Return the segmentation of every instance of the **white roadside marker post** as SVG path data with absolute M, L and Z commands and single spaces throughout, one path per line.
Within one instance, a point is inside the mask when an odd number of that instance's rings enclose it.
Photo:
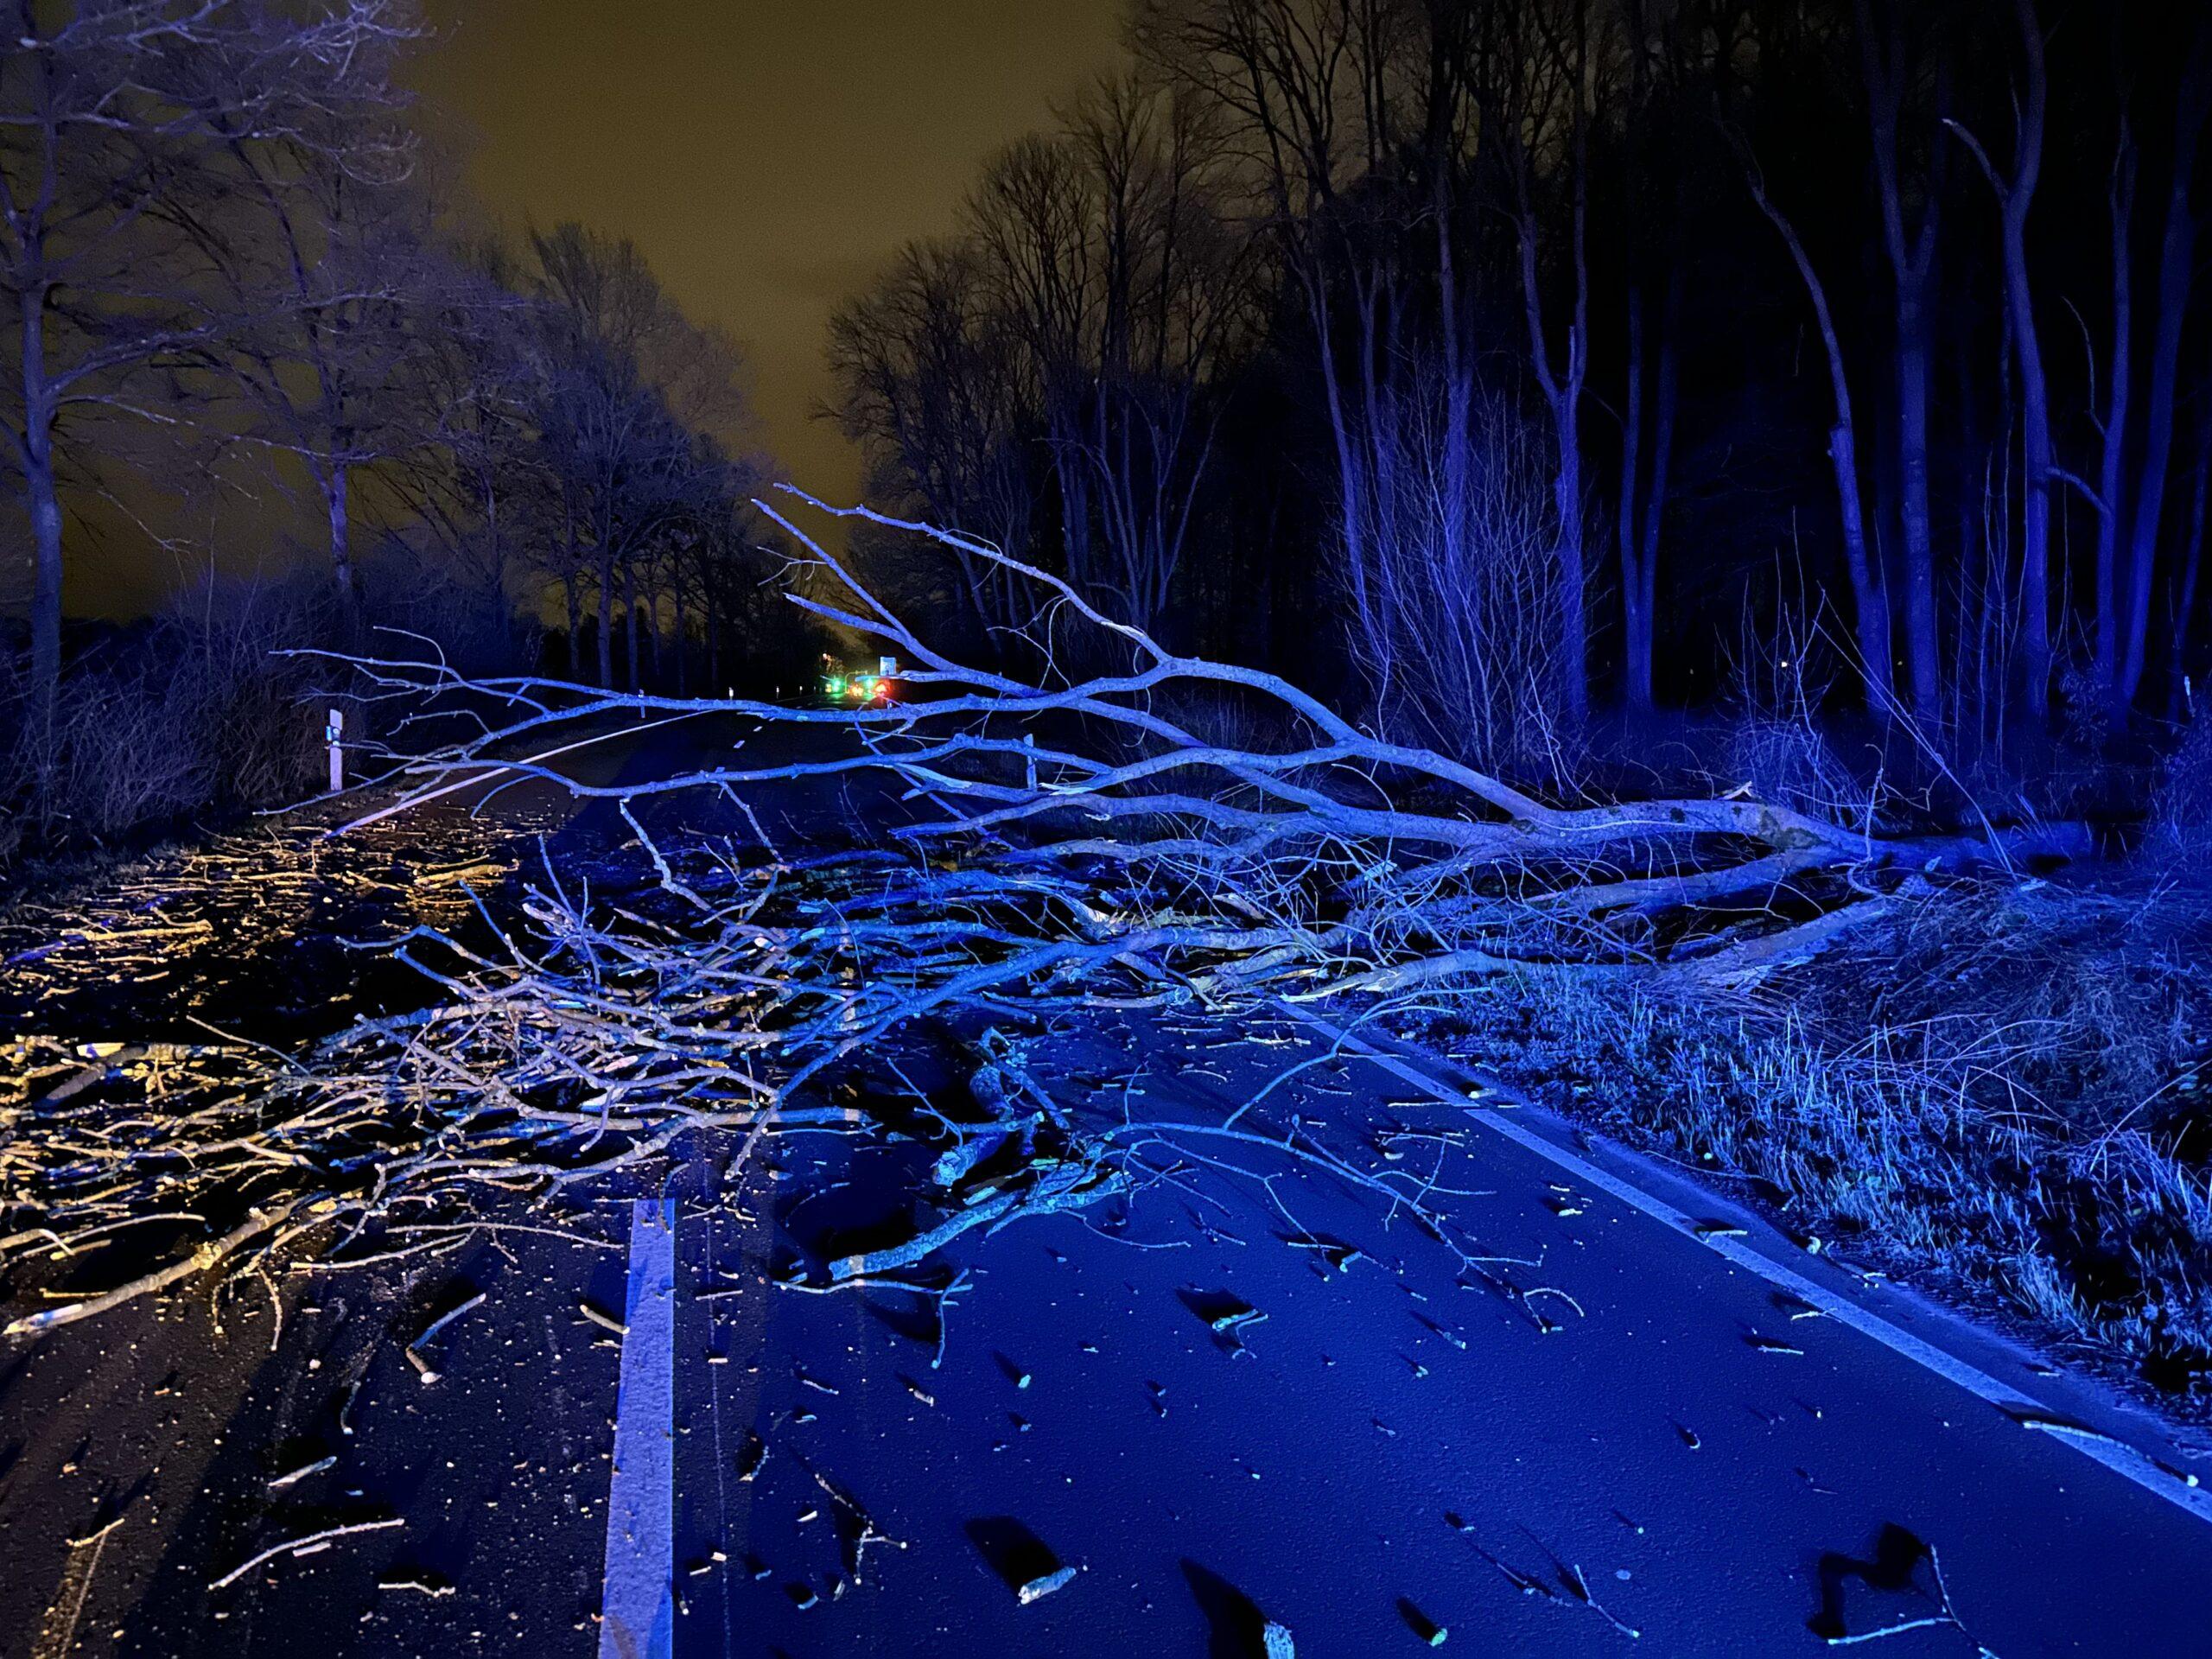
M 325 736 L 327 747 L 329 793 L 336 794 L 344 789 L 343 711 L 337 708 L 330 708 L 327 712 Z

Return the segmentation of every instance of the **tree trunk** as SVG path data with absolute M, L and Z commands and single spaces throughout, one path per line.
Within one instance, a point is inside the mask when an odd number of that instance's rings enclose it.
M 1892 378 L 1898 406 L 1894 457 L 1898 470 L 1899 524 L 1903 545 L 1902 618 L 1912 711 L 1924 721 L 1938 713 L 1942 682 L 1930 499 L 1929 426 L 1932 356 L 1928 296 L 1936 247 L 1942 172 L 1940 150 L 1931 156 L 1918 224 L 1908 228 L 1899 137 L 1909 91 L 1916 78 L 1905 28 L 1906 0 L 1891 0 L 1878 19 L 1871 0 L 1859 0 L 1855 11 L 1861 51 L 1884 248 L 1892 276 Z M 1940 117 L 1943 81 L 1939 70 L 1936 84 Z
M 2024 480 L 2024 493 L 2021 566 L 2022 670 L 2029 715 L 2039 721 L 2047 715 L 2052 663 L 2050 636 L 2049 556 L 2053 451 L 2046 382 L 2033 318 L 2024 251 L 2007 254 L 2007 285 L 2014 293 L 2016 345 L 2020 355 Z
M 30 709 L 33 720 L 41 731 L 49 726 L 57 698 L 60 670 L 63 575 L 62 515 L 56 483 L 49 423 L 41 416 L 34 419 L 26 448 L 26 485 L 34 543 L 35 571 L 31 610 L 31 670 Z
M 342 461 L 334 461 L 326 477 L 325 488 L 329 533 L 329 548 L 338 605 L 340 633 L 350 649 L 357 634 L 358 596 L 350 542 L 350 467 Z
M 2020 363 L 2025 485 L 2022 563 L 2024 667 L 2030 715 L 2040 721 L 2048 715 L 2051 664 L 2049 556 L 2051 492 L 2055 461 L 2047 383 L 2034 311 L 2024 233 L 2039 176 L 2047 92 L 2043 40 L 2033 0 L 2015 0 L 2027 66 L 2028 85 L 2021 107 L 2012 182 L 2005 195 L 2004 238 L 2005 276 Z
M 2190 513 L 2179 588 L 2171 620 L 2168 704 L 2170 718 L 2179 716 L 2186 691 L 2189 632 L 2197 602 L 2207 521 L 2208 491 L 2212 491 L 2212 410 L 2209 410 L 2200 423 Z
M 1769 200 L 1755 164 L 1747 162 L 1747 181 L 1756 203 L 1783 238 L 1807 292 L 1821 335 L 1830 379 L 1834 420 L 1829 433 L 1828 451 L 1838 497 L 1840 537 L 1854 604 L 1854 632 L 1870 708 L 1878 708 L 1888 699 L 1892 685 L 1890 620 L 1885 592 L 1868 550 L 1858 468 L 1853 407 L 1845 362 L 1825 287 L 1791 221 Z
M 675 693 L 680 697 L 688 695 L 687 658 L 689 645 L 683 575 L 680 557 L 676 565 L 671 588 L 673 615 L 673 646 L 675 673 Z
M 1672 437 L 1679 401 L 1679 326 L 1681 270 L 1678 257 L 1669 275 L 1667 304 L 1663 315 L 1651 421 L 1651 452 L 1643 499 L 1637 575 L 1641 584 L 1639 601 L 1645 634 L 1645 683 L 1643 690 L 1646 709 L 1654 706 L 1650 682 L 1656 627 L 1657 557 L 1670 485 Z
M 1560 583 L 1560 611 L 1564 649 L 1562 682 L 1565 711 L 1570 725 L 1579 729 L 1586 724 L 1588 707 L 1588 660 L 1581 465 L 1574 401 L 1567 401 L 1554 416 L 1559 431 L 1560 454 L 1554 499 L 1558 517 Z
M 30 718 L 41 731 L 48 728 L 57 698 L 60 669 L 64 563 L 62 539 L 63 520 L 59 497 L 53 444 L 54 405 L 45 376 L 44 322 L 46 287 L 35 283 L 22 297 L 21 325 L 25 429 L 19 452 L 34 543 L 34 579 L 30 613 L 31 655 Z
M 2109 194 L 2113 304 L 2107 406 L 2103 415 L 2094 573 L 2094 680 L 2109 713 L 2121 716 L 2130 698 L 2122 691 L 2120 642 L 2123 593 L 2117 580 L 2123 467 L 2128 425 L 2132 348 L 2132 261 L 2130 242 L 2136 162 L 2133 139 L 2123 111 Z
M 2177 99 L 2175 157 L 2163 235 L 2144 443 L 2124 589 L 2127 605 L 2127 634 L 2118 693 L 2122 705 L 2132 704 L 2140 688 L 2160 523 L 2171 451 L 2178 367 L 2184 323 L 2193 283 L 2197 220 L 2190 201 L 2196 159 L 2212 99 L 2212 25 L 2199 20 Z
M 1360 466 L 1333 353 L 1333 332 L 1329 323 L 1325 280 L 1317 269 L 1306 277 L 1309 307 L 1316 335 L 1316 351 L 1337 464 L 1339 509 L 1346 571 L 1352 585 L 1355 610 L 1363 617 L 1368 564 L 1366 511 Z
M 2025 245 L 2025 230 L 2040 172 L 2048 87 L 2043 38 L 2033 0 L 2016 0 L 2015 13 L 2026 70 L 2026 82 L 2016 101 L 2016 142 L 2010 177 L 2000 176 L 1984 148 L 1962 127 L 1951 124 L 1974 152 L 1998 198 L 2000 210 L 2000 245 L 2007 329 L 2018 362 L 2024 473 L 2020 594 L 2020 675 L 2029 715 L 2040 727 L 2048 717 L 2052 663 L 2049 554 L 2055 458 L 2046 375 L 2040 349 Z
M 1519 233 L 1522 295 L 1533 363 L 1552 418 L 1556 454 L 1554 488 L 1560 588 L 1558 607 L 1560 630 L 1564 711 L 1570 724 L 1579 729 L 1587 723 L 1587 644 L 1579 406 L 1585 363 L 1587 280 L 1582 241 L 1583 204 L 1578 193 L 1573 255 L 1575 289 L 1573 319 L 1568 327 L 1565 371 L 1555 368 L 1546 337 L 1537 259 L 1537 228 L 1533 213 L 1523 202 Z
M 1624 700 L 1630 712 L 1647 716 L 1652 709 L 1651 620 L 1644 604 L 1641 568 L 1640 517 L 1637 509 L 1643 414 L 1645 298 L 1640 285 L 1631 283 L 1627 292 L 1625 385 L 1621 461 L 1616 530 L 1623 602 Z
M 719 588 L 710 560 L 704 567 L 704 623 L 707 671 L 709 695 L 716 686 L 723 684 L 721 669 Z
M 636 601 L 636 559 L 632 557 L 623 560 L 623 601 L 626 634 L 626 677 L 629 690 L 634 695 L 641 690 L 640 628 L 639 608 Z
M 600 688 L 608 690 L 613 690 L 613 563 L 610 552 L 602 545 L 598 565 L 598 666 Z
M 572 564 L 563 575 L 568 628 L 567 648 L 569 670 L 572 678 L 581 680 L 584 671 L 582 600 L 580 574 Z
M 1904 616 L 1914 713 L 1923 720 L 1933 719 L 1939 709 L 1942 681 L 1929 490 L 1929 364 L 1925 315 L 1920 284 L 1916 278 L 1898 296 L 1896 370 L 1899 404 L 1898 455 L 1904 575 Z

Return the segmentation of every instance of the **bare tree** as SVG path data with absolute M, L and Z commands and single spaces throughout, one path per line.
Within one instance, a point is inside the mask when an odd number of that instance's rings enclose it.
M 1625 0 L 1621 17 L 1629 81 L 1619 118 L 1628 262 L 1623 433 L 1616 530 L 1622 590 L 1625 702 L 1643 715 L 1652 711 L 1658 550 L 1669 486 L 1675 422 L 1679 402 L 1679 336 L 1682 306 L 1684 201 L 1668 194 L 1681 175 L 1666 123 L 1680 94 L 1665 79 L 1678 68 L 1674 26 L 1645 0 Z M 1651 290 L 1656 283 L 1661 295 L 1655 318 Z M 1656 333 L 1656 365 L 1649 338 Z
M 504 254 L 487 247 L 456 258 L 456 268 L 415 308 L 420 332 L 386 420 L 397 428 L 397 461 L 380 468 L 380 476 L 440 563 L 504 622 L 513 605 L 531 599 L 522 585 L 531 550 L 560 545 L 559 493 L 531 424 L 537 370 L 529 305 L 513 291 Z
M 10 46 L 0 60 L 0 279 L 16 363 L 7 423 L 9 458 L 22 483 L 33 531 L 32 679 L 34 702 L 49 709 L 60 674 L 64 543 L 63 479 L 70 451 L 98 416 L 169 420 L 142 396 L 147 366 L 213 335 L 209 296 L 175 280 L 174 254 L 155 211 L 183 176 L 208 164 L 235 143 L 293 131 L 350 88 L 352 75 L 405 29 L 403 0 L 331 0 L 286 10 L 226 0 L 85 0 L 67 8 L 11 0 L 0 11 Z
M 2098 522 L 2094 563 L 2094 677 L 2108 710 L 2120 704 L 2121 606 L 2117 584 L 2123 509 L 2121 495 L 2129 431 L 2133 352 L 2133 234 L 2138 152 L 2128 108 L 2128 90 L 2123 81 L 2118 88 L 2119 116 L 2113 164 L 2107 194 L 2111 247 L 2111 312 L 2105 406 L 2099 419 L 2101 457 L 2093 502 Z M 2088 350 L 2093 399 L 2095 372 L 2094 348 Z
M 1073 111 L 1066 138 L 1085 189 L 1096 289 L 1085 388 L 1072 410 L 1058 411 L 1059 442 L 1075 444 L 1090 472 L 1090 497 L 1113 569 L 1105 583 L 1127 618 L 1144 628 L 1161 627 L 1206 476 L 1222 406 L 1221 380 L 1252 317 L 1249 244 L 1224 224 L 1214 185 L 1219 140 L 1192 99 L 1123 78 L 1103 82 Z
M 1938 241 L 1944 177 L 1942 145 L 1929 141 L 1918 179 L 1907 175 L 1905 120 L 1922 103 L 1923 62 L 1910 23 L 1932 12 L 1904 0 L 1855 0 L 1884 250 L 1891 270 L 1892 291 L 1891 364 L 1897 408 L 1894 441 L 1900 484 L 1898 505 L 1903 545 L 1902 618 L 1913 710 L 1924 720 L 1936 713 L 1942 683 L 1936 567 L 1929 486 L 1929 420 L 1933 275 Z M 1944 70 L 1938 65 L 1930 92 L 1936 121 L 1943 119 L 1948 94 Z
M 725 337 L 690 323 L 671 304 L 632 244 L 565 224 L 530 238 L 539 337 L 530 412 L 544 466 L 559 493 L 561 537 L 553 549 L 570 615 L 572 647 L 580 628 L 582 588 L 588 578 L 596 599 L 597 677 L 603 687 L 613 686 L 617 608 L 627 634 L 626 671 L 632 690 L 639 689 L 648 615 L 657 641 L 658 602 L 652 566 L 665 535 L 708 514 L 726 515 L 732 474 L 712 430 L 740 419 L 734 348 Z
M 1589 679 L 1581 401 L 1588 371 L 1588 136 L 1594 67 L 1589 0 L 1531 0 L 1518 10 L 1499 73 L 1487 89 L 1491 122 L 1499 135 L 1517 246 L 1530 361 L 1551 418 L 1554 446 L 1554 504 L 1560 552 L 1560 626 L 1567 658 L 1563 683 L 1567 716 L 1578 726 L 1587 718 Z M 1543 261 L 1546 218 L 1537 192 L 1547 182 L 1565 200 L 1566 325 L 1556 346 L 1548 311 Z
M 911 244 L 869 292 L 840 308 L 830 322 L 830 361 L 840 386 L 839 417 L 847 433 L 897 473 L 894 486 L 918 498 L 933 518 L 970 524 L 976 534 L 1014 557 L 1028 556 L 1036 505 L 1031 451 L 1037 435 L 1037 393 L 1012 320 L 995 304 L 980 253 L 969 241 Z M 1001 568 L 955 549 L 954 559 L 968 607 L 992 641 L 1011 623 L 1010 594 Z
M 1310 335 L 1335 467 L 1334 507 L 1346 569 L 1356 584 L 1373 563 L 1367 545 L 1378 497 L 1390 493 L 1389 446 L 1376 449 L 1372 420 L 1391 395 L 1404 286 L 1396 235 L 1403 208 L 1383 187 L 1421 131 L 1457 130 L 1457 121 L 1426 120 L 1407 108 L 1407 79 L 1396 73 L 1406 53 L 1427 46 L 1425 9 L 1384 0 L 1293 0 L 1293 3 L 1253 4 L 1247 0 L 1141 0 L 1133 16 L 1130 36 L 1150 65 L 1210 100 L 1223 114 L 1245 180 L 1253 219 L 1268 233 Z M 1432 76 L 1412 83 L 1434 91 L 1457 83 Z
M 2014 142 L 2010 170 L 2000 172 L 1980 141 L 1959 121 L 1946 122 L 1974 154 L 1998 200 L 2004 289 L 2008 324 L 2018 369 L 2024 474 L 2019 587 L 2021 594 L 2021 676 L 2030 715 L 2039 721 L 2048 714 L 2052 664 L 2050 556 L 2053 490 L 2057 476 L 2048 385 L 2036 315 L 2025 230 L 2041 174 L 2049 85 L 2043 35 L 2034 0 L 2014 0 L 2024 75 L 2014 100 Z
M 2143 443 L 2134 499 L 2124 582 L 2116 584 L 2126 601 L 2126 632 L 2115 699 L 2123 707 L 2136 698 L 2143 678 L 2157 556 L 2172 451 L 2183 330 L 2196 277 L 2195 255 L 2200 220 L 2191 200 L 2209 115 L 2212 115 L 2212 22 L 2200 12 L 2194 21 L 2177 89 L 2171 146 L 2171 169 L 2161 238 Z
M 426 347 L 422 327 L 455 276 L 432 232 L 429 202 L 412 187 L 416 144 L 400 117 L 399 55 L 413 37 L 397 29 L 355 52 L 344 87 L 316 100 L 279 132 L 265 135 L 219 123 L 226 142 L 193 184 L 161 205 L 205 257 L 219 283 L 217 328 L 202 353 L 237 391 L 238 417 L 219 423 L 228 441 L 304 469 L 312 485 L 341 613 L 350 621 L 356 605 L 355 556 L 358 480 L 414 441 L 397 413 L 409 359 Z
M 1825 283 L 1809 257 L 1796 226 L 1770 200 L 1758 167 L 1747 160 L 1747 178 L 1754 201 L 1783 238 L 1812 307 L 1828 374 L 1833 416 L 1827 447 L 1837 498 L 1840 537 L 1853 601 L 1854 636 L 1870 703 L 1880 703 L 1891 684 L 1889 605 L 1878 568 L 1870 556 L 1866 532 L 1858 457 L 1857 427 L 1845 357 Z

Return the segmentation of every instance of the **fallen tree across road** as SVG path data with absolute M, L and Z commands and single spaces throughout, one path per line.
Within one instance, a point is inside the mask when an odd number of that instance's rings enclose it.
M 944 657 L 810 542 L 831 594 L 796 602 L 900 654 L 911 701 L 859 711 L 607 695 L 536 677 L 466 683 L 442 663 L 357 663 L 371 695 L 512 711 L 457 742 L 392 759 L 419 799 L 494 770 L 613 799 L 635 830 L 651 899 L 597 906 L 551 867 L 486 950 L 423 929 L 398 945 L 436 944 L 432 1007 L 361 1024 L 297 1057 L 232 1052 L 215 1064 L 126 1072 L 63 1099 L 54 1076 L 33 1071 L 0 1114 L 0 1258 L 16 1267 L 70 1262 L 80 1244 L 130 1227 L 144 1271 L 15 1320 L 18 1335 L 86 1316 L 209 1268 L 240 1282 L 272 1268 L 441 1248 L 503 1202 L 546 1202 L 619 1170 L 653 1170 L 715 1135 L 741 1164 L 773 1133 L 826 1128 L 925 1143 L 937 1156 L 924 1195 L 942 1217 L 884 1255 L 839 1264 L 835 1281 L 909 1268 L 966 1229 L 1116 1197 L 1165 1178 L 1156 1151 L 1253 1129 L 1141 1122 L 1095 1103 L 989 1097 L 865 1111 L 838 1097 L 856 1068 L 923 1031 L 1027 1030 L 1081 1010 L 1176 1007 L 1244 1020 L 1278 1001 L 1376 1011 L 1509 969 L 1695 986 L 1744 984 L 1814 954 L 1866 920 L 2075 847 L 2063 832 L 1915 840 L 1823 820 L 1744 795 L 1603 803 L 1547 800 L 1435 753 L 1375 737 L 1278 677 L 1171 653 L 1058 580 L 950 532 L 904 525 L 1001 566 L 1036 595 L 1029 677 Z M 721 764 L 642 781 L 588 785 L 512 756 L 615 712 L 727 712 L 821 733 L 823 750 L 779 764 Z M 887 780 L 913 812 L 856 851 L 747 841 L 667 847 L 644 828 L 648 802 L 677 791 L 720 791 L 747 813 L 763 791 L 838 777 Z M 1395 1190 L 1403 1181 L 1274 1128 L 1265 1145 Z

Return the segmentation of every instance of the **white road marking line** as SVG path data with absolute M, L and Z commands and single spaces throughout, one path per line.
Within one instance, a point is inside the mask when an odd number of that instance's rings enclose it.
M 675 1199 L 636 1199 L 632 1207 L 627 1290 L 605 1553 L 599 1659 L 670 1659 L 673 1650 L 672 1545 L 673 1343 L 675 1315 Z
M 87 1537 L 70 1540 L 70 1552 L 55 1599 L 45 1614 L 33 1659 L 60 1659 L 76 1645 L 76 1632 L 106 1540 L 123 1522 L 120 1515 Z
M 1698 1235 L 1695 1219 L 1530 1129 L 1407 1061 L 1308 1012 L 1287 1006 L 1284 1010 L 1348 1052 L 1354 1052 L 1440 1101 L 1457 1106 L 1492 1131 L 1818 1308 L 1827 1315 L 1983 1400 L 2028 1427 L 2049 1431 L 2058 1441 L 2204 1522 L 2212 1522 L 2212 1487 L 2193 1484 L 2139 1447 L 2097 1429 L 2074 1426 L 2069 1414 L 2057 1410 L 1767 1256 L 1742 1238 L 1726 1234 Z

